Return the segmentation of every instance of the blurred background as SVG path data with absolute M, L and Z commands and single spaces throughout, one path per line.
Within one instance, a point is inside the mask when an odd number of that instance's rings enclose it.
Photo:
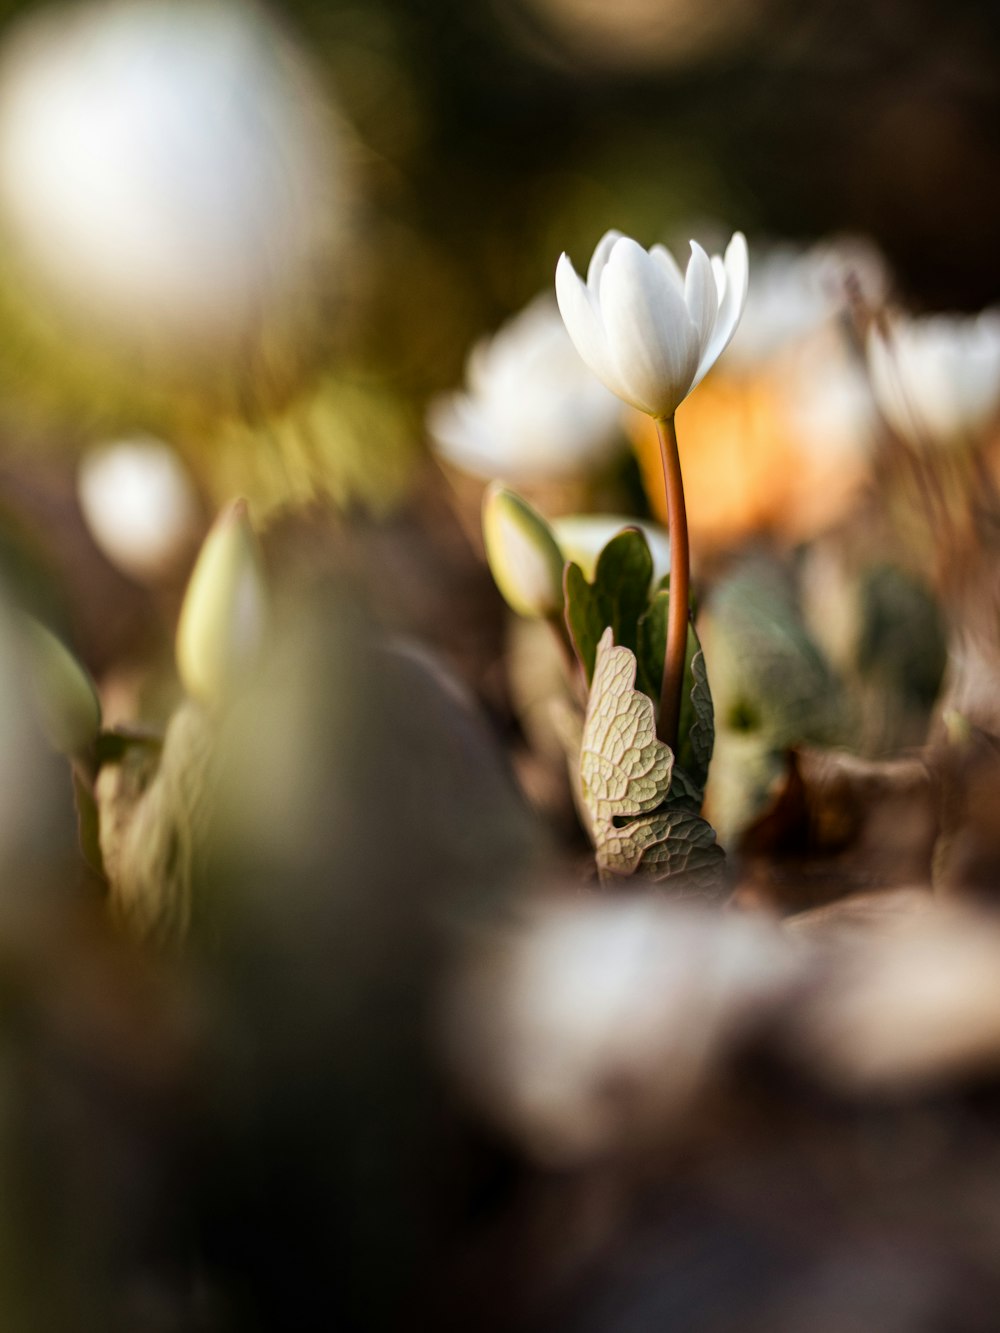
M 292 1 L 278 6 L 5 3 L 0 56 L 0 425 L 3 453 L 0 487 L 15 524 L 44 522 L 55 545 L 73 530 L 76 461 L 89 450 L 121 440 L 161 440 L 191 474 L 205 516 L 238 493 L 248 496 L 258 517 L 321 497 L 342 512 L 397 514 L 427 480 L 425 411 L 433 396 L 460 384 L 469 348 L 550 285 L 562 249 L 581 267 L 608 226 L 683 249 L 692 233 L 709 242 L 742 227 L 759 262 L 776 242 L 806 246 L 828 235 L 860 235 L 885 258 L 880 287 L 918 309 L 981 310 L 1000 292 L 997 228 L 997 18 L 990 4 L 785 4 L 780 0 L 732 0 L 711 12 L 685 0 L 633 0 L 610 9 L 582 0 L 495 0 L 480 4 Z M 740 539 L 775 502 L 765 497 L 752 516 L 723 514 L 720 540 Z M 86 625 L 75 626 L 88 660 L 99 667 L 107 655 Z M 653 506 L 631 484 L 609 508 Z M 79 561 L 49 552 L 70 579 Z M 465 503 L 474 530 L 478 490 Z
M 210 129 L 234 138 L 263 126 L 286 155 L 282 190 L 275 174 L 250 188 L 247 157 L 216 177 L 217 198 L 206 179 L 167 204 L 175 221 L 201 233 L 197 261 L 217 270 L 226 245 L 222 204 L 255 217 L 254 257 L 229 255 L 229 278 L 215 272 L 216 300 L 238 306 L 239 262 L 260 270 L 269 244 L 273 291 L 307 258 L 328 283 L 305 347 L 300 327 L 288 347 L 255 348 L 254 395 L 287 395 L 299 376 L 321 363 L 410 407 L 458 380 L 468 344 L 547 285 L 563 248 L 582 264 L 601 232 L 613 225 L 644 240 L 686 238 L 691 229 L 742 227 L 753 240 L 865 233 L 884 251 L 906 297 L 934 308 L 980 308 L 996 297 L 1000 276 L 993 240 L 997 223 L 996 14 L 987 3 L 784 4 L 781 0 L 733 0 L 707 14 L 685 0 L 631 0 L 612 9 L 585 0 L 493 0 L 484 4 L 290 2 L 267 11 L 242 8 L 240 24 L 274 23 L 288 51 L 277 51 L 269 29 L 259 52 L 246 31 L 237 56 L 224 14 L 212 25 L 180 6 L 176 25 L 206 28 L 145 59 L 162 86 L 143 103 L 135 55 L 131 87 L 109 88 L 116 60 L 156 42 L 157 13 L 139 8 L 130 33 L 101 33 L 100 7 L 59 10 L 45 51 L 45 5 L 5 4 L 7 104 L 7 223 L 70 268 L 74 235 L 98 230 L 98 209 L 127 209 L 132 201 L 108 188 L 85 207 L 72 193 L 87 182 L 78 150 L 93 151 L 99 116 L 139 121 L 104 144 L 108 167 L 142 159 L 139 135 L 169 125 L 172 152 L 144 182 L 160 195 L 192 149 L 170 96 L 203 128 L 200 168 L 212 172 Z M 62 366 L 64 402 L 56 403 L 42 343 L 4 336 L 5 413 L 23 401 L 21 427 L 104 428 L 123 423 L 86 361 L 91 338 L 72 338 L 79 375 Z M 105 103 L 72 132 L 61 123 L 90 78 L 101 84 Z M 37 126 L 28 108 L 33 76 L 66 105 Z M 229 122 L 216 118 L 207 87 L 232 78 Z M 132 402 L 128 425 L 152 425 L 169 405 Z M 146 258 L 179 259 L 189 235 L 169 255 L 146 236 Z M 173 276 L 175 306 L 199 285 Z M 76 217 L 38 222 L 43 212 L 73 205 Z M 135 273 L 135 302 L 160 299 Z M 211 326 L 206 291 L 194 318 Z M 23 167 L 36 145 L 47 164 Z
M 732 1329 L 941 1333 L 995 1328 L 1000 1226 L 996 1139 L 1000 1050 L 996 753 L 1000 750 L 996 316 L 982 324 L 982 373 L 942 426 L 955 450 L 923 451 L 873 395 L 864 342 L 890 306 L 974 315 L 1000 300 L 1000 14 L 986 0 L 480 0 L 61 0 L 0 3 L 0 1326 L 15 1333 L 222 1333 L 301 1328 Z M 600 889 L 574 807 L 552 701 L 567 689 L 551 642 L 508 615 L 481 554 L 483 483 L 502 475 L 586 544 L 576 511 L 655 520 L 663 507 L 649 426 L 585 385 L 546 298 L 562 250 L 580 269 L 608 227 L 683 251 L 692 234 L 719 251 L 737 227 L 750 239 L 750 303 L 732 348 L 679 415 L 697 584 L 719 734 L 707 809 L 730 853 L 731 911 Z M 261 661 L 228 695 L 201 698 L 173 645 L 190 572 L 218 512 L 244 544 L 218 558 L 236 629 L 248 600 Z M 50 681 L 85 722 L 52 741 Z M 40 666 L 24 644 L 25 613 L 59 636 Z

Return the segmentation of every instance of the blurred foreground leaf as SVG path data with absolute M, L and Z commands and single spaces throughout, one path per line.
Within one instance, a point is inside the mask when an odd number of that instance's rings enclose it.
M 111 909 L 138 938 L 164 943 L 179 941 L 187 932 L 192 910 L 192 876 L 196 845 L 210 815 L 207 786 L 214 731 L 210 716 L 198 703 L 186 701 L 171 718 L 160 755 L 146 743 L 127 747 L 120 761 L 103 765 L 95 787 L 100 820 L 100 851 L 109 882 Z
M 708 603 L 701 622 L 718 733 L 707 799 L 709 816 L 727 845 L 741 836 L 768 807 L 785 771 L 787 752 L 796 746 L 852 743 L 856 738 L 857 719 L 841 680 L 809 632 L 785 571 L 767 561 L 757 559 L 747 562 L 719 582 Z

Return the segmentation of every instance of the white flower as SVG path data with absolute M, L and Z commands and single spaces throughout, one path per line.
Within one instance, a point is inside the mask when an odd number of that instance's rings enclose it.
M 660 897 L 617 894 L 606 897 L 578 895 L 531 905 L 512 915 L 511 925 L 477 936 L 458 963 L 442 998 L 439 1038 L 449 1069 L 483 1112 L 547 1165 L 566 1166 L 603 1158 L 648 1137 L 661 1145 L 670 1129 L 684 1125 L 735 1041 L 795 987 L 810 959 L 761 914 L 710 914 Z M 623 1095 L 608 1097 L 609 1083 Z
M 910 319 L 898 317 L 891 321 L 887 334 L 873 328 L 868 339 L 868 358 L 873 390 L 885 418 L 898 433 L 918 446 L 928 442 L 947 446 L 975 440 L 1000 409 L 1000 310 L 990 310 L 977 317 L 943 316 Z
M 598 556 L 610 540 L 625 528 L 638 528 L 645 537 L 653 559 L 652 584 L 656 584 L 670 571 L 670 549 L 668 532 L 657 524 L 625 516 L 601 514 L 581 514 L 556 518 L 551 521 L 551 526 L 564 560 L 577 563 L 588 580 L 593 580 Z
M 598 243 L 584 284 L 564 252 L 556 269 L 556 293 L 564 323 L 582 359 L 606 386 L 626 402 L 654 417 L 669 417 L 714 364 L 734 335 L 746 300 L 748 281 L 748 256 L 745 238 L 738 232 L 731 239 L 724 258 L 710 258 L 694 240 L 685 276 L 665 246 L 655 244 L 648 252 L 632 239 L 610 230 Z
M 427 425 L 439 455 L 465 472 L 488 480 L 499 479 L 515 484 L 572 479 L 605 463 L 623 444 L 619 426 L 620 406 L 586 371 L 572 347 L 551 296 L 540 296 L 490 338 L 475 345 L 467 362 L 467 392 L 447 395 L 431 403 Z
M 238 332 L 315 281 L 317 263 L 325 256 L 331 217 L 340 216 L 341 156 L 318 86 L 303 67 L 304 59 L 256 6 L 227 0 L 98 0 L 94 3 L 34 11 L 6 38 L 0 75 L 0 199 L 5 223 L 33 276 L 64 305 L 125 335 L 152 328 L 158 338 L 199 341 Z
M 748 294 L 742 318 L 727 355 L 727 370 L 755 371 L 785 351 L 829 327 L 847 310 L 849 280 L 869 308 L 879 308 L 883 304 L 888 284 L 886 263 L 876 248 L 865 237 L 832 237 L 805 250 L 788 242 L 774 245 L 761 252 L 755 247 L 754 283 Z
M 141 581 L 161 575 L 192 540 L 198 522 L 198 506 L 192 482 L 176 453 L 167 445 L 149 436 L 107 444 L 85 454 L 78 472 L 78 497 L 83 514 L 95 542 L 112 563 Z

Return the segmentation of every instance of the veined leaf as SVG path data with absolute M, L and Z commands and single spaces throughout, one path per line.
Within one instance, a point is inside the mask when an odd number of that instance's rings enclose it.
M 686 775 L 680 777 L 676 794 L 671 792 L 675 771 L 673 751 L 656 736 L 653 700 L 636 688 L 637 658 L 629 648 L 614 644 L 610 628 L 604 630 L 596 649 L 594 674 L 582 736 L 579 765 L 579 793 L 601 876 L 627 876 L 642 871 L 656 880 L 674 879 L 685 892 L 713 892 L 718 889 L 723 856 L 712 829 L 696 812 L 700 794 Z

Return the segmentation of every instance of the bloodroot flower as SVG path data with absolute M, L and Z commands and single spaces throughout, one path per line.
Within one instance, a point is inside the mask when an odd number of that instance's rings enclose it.
M 428 413 L 428 427 L 438 455 L 467 474 L 517 485 L 573 480 L 604 467 L 623 447 L 620 404 L 588 372 L 575 351 L 551 296 L 547 293 L 506 323 L 495 335 L 476 344 L 468 358 L 466 391 L 435 398 Z
M 874 395 L 882 411 L 892 428 L 918 448 L 928 443 L 944 447 L 976 442 L 1000 412 L 1000 310 L 993 309 L 976 316 L 936 316 L 908 319 L 902 316 L 888 320 L 882 328 L 873 328 L 868 339 L 868 361 Z
M 736 331 L 745 303 L 748 285 L 748 253 L 744 235 L 735 233 L 722 258 L 709 256 L 697 242 L 691 241 L 691 257 L 684 275 L 665 246 L 655 245 L 648 251 L 618 231 L 609 231 L 596 246 L 585 284 L 564 252 L 556 269 L 556 294 L 564 323 L 582 359 L 609 389 L 634 407 L 656 418 L 668 418 L 720 357 Z
M 693 240 L 686 275 L 665 247 L 655 244 L 649 251 L 614 230 L 599 241 L 584 284 L 563 252 L 556 269 L 556 295 L 566 328 L 582 359 L 611 392 L 657 421 L 670 540 L 671 583 L 665 658 L 657 730 L 660 739 L 676 751 L 689 619 L 689 552 L 683 484 L 674 420 L 675 410 L 724 352 L 739 324 L 748 291 L 748 253 L 744 235 L 735 232 L 723 258 L 710 256 Z

